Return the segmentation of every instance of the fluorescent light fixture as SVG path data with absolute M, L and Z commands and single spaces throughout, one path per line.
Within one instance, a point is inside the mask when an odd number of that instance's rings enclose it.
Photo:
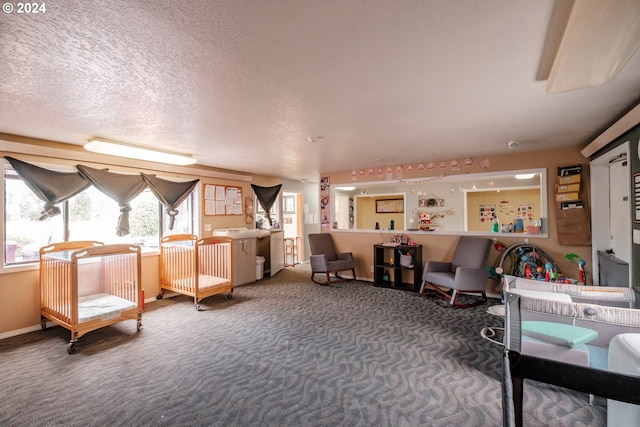
M 340 187 L 336 187 L 336 190 L 348 191 L 352 191 L 355 190 L 355 186 L 338 186 Z
M 535 175 L 535 173 L 529 173 L 527 174 L 517 174 L 516 173 L 515 178 L 521 180 L 525 180 L 533 178 Z
M 167 164 L 184 166 L 196 163 L 196 159 L 189 155 L 180 154 L 140 147 L 122 143 L 110 141 L 100 138 L 92 138 L 83 146 L 86 150 L 97 153 L 134 159 Z
M 558 93 L 602 85 L 612 80 L 640 47 L 640 2 L 635 0 L 597 1 L 589 0 L 575 0 L 548 79 L 547 93 Z

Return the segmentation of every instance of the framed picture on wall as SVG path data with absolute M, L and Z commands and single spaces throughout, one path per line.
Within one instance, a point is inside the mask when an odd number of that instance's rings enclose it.
M 376 201 L 376 213 L 404 213 L 404 199 L 380 199 Z
M 284 204 L 283 211 L 285 213 L 295 213 L 296 209 L 295 208 L 295 196 L 284 196 L 283 199 L 283 206 Z

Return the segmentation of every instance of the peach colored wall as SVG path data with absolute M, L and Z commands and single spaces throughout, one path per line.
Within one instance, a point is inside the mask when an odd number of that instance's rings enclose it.
M 548 221 L 547 222 L 548 238 L 540 238 L 528 236 L 531 242 L 540 247 L 553 258 L 562 272 L 571 277 L 577 276 L 577 266 L 568 262 L 565 258 L 566 253 L 575 253 L 587 261 L 587 271 L 590 271 L 591 259 L 591 246 L 560 246 L 558 242 L 555 209 L 555 191 L 557 167 L 578 164 L 583 165 L 585 187 L 590 189 L 589 174 L 589 162 L 580 153 L 581 147 L 575 146 L 560 149 L 509 153 L 497 156 L 489 156 L 490 165 L 487 171 L 491 172 L 518 169 L 547 168 Z M 359 278 L 372 279 L 371 267 L 373 263 L 373 245 L 382 242 L 385 237 L 384 233 L 372 231 L 371 232 L 359 231 L 355 232 L 343 231 L 332 232 L 335 241 L 340 250 L 353 252 L 356 259 L 356 272 Z M 458 236 L 424 232 L 409 234 L 410 238 L 423 246 L 423 260 L 448 260 L 452 255 Z M 323 176 L 329 176 L 331 184 L 352 183 L 351 170 L 332 173 L 322 173 Z M 499 241 L 507 245 L 524 241 L 522 236 L 510 236 L 500 236 Z M 483 171 L 480 165 L 480 159 L 474 159 L 474 165 L 461 171 L 461 173 L 478 173 Z M 492 248 L 489 265 L 495 265 L 501 253 Z M 418 176 L 414 169 L 412 177 Z M 591 283 L 589 274 L 586 280 Z M 437 175 L 437 171 L 432 176 Z

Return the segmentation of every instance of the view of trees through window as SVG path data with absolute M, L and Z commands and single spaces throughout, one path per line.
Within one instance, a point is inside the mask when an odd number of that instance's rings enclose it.
M 39 220 L 44 204 L 9 167 L 5 171 L 4 187 L 5 201 L 4 217 L 5 243 L 5 265 L 37 261 L 40 248 L 54 242 L 81 240 L 91 240 L 106 243 L 126 243 L 140 245 L 143 250 L 158 250 L 161 235 L 172 233 L 193 233 L 193 193 L 181 205 L 173 230 L 168 230 L 169 218 L 161 204 L 148 188 L 132 201 L 129 216 L 130 234 L 121 237 L 117 236 L 116 229 L 120 213 L 119 204 L 92 186 L 69 200 L 58 205 L 63 212 L 59 215 Z

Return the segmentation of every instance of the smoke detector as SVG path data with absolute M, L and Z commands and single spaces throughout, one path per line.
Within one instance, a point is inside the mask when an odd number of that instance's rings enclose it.
M 519 143 L 517 140 L 512 140 L 507 143 L 507 147 L 510 149 L 514 149 L 518 147 Z

